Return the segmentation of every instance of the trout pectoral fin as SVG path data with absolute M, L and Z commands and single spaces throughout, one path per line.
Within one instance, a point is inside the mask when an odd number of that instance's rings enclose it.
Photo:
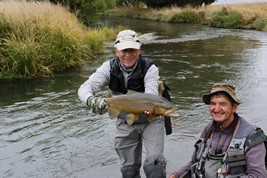
M 128 124 L 128 125 L 132 125 L 137 119 L 138 121 L 138 116 L 133 114 L 127 114 L 126 116 L 126 120 Z
M 128 89 L 130 90 L 127 90 L 127 95 L 135 94 L 139 92 L 132 90 Z
M 115 119 L 120 113 L 120 111 L 116 109 L 112 108 L 109 108 L 108 111 L 108 113 L 111 119 Z

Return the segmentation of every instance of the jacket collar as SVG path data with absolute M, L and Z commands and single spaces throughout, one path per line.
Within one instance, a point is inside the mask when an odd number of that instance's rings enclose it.
M 232 123 L 226 128 L 223 130 L 221 129 L 218 123 L 214 121 L 212 122 L 211 131 L 217 132 L 221 132 L 228 133 L 234 132 L 235 129 L 237 125 L 239 118 L 238 114 L 236 113 L 234 113 L 234 119 Z

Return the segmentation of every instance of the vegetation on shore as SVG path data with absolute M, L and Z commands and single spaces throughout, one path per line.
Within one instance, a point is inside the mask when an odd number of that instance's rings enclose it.
M 94 55 L 101 52 L 104 48 L 105 41 L 113 40 L 117 32 L 124 27 L 118 27 L 114 29 L 105 27 L 99 28 L 90 28 L 86 27 L 80 22 L 75 14 L 70 13 L 67 9 L 60 5 L 52 4 L 48 2 L 20 1 L 0 1 L 0 79 L 29 78 L 44 77 L 48 77 L 59 71 L 63 71 L 69 68 L 78 67 L 82 65 L 86 61 L 94 59 Z M 105 14 L 112 16 L 128 17 L 132 18 L 147 19 L 172 23 L 199 23 L 213 27 L 232 28 L 253 29 L 263 31 L 267 31 L 267 3 L 252 3 L 250 4 L 235 4 L 206 6 L 197 8 L 187 7 L 183 8 L 175 7 L 158 9 L 130 7 L 125 8 L 121 7 L 107 11 Z
M 245 3 L 243 4 L 234 4 L 214 5 L 210 5 L 202 7 L 196 8 L 189 7 L 182 8 L 178 7 L 155 9 L 131 7 L 133 8 L 118 8 L 107 11 L 107 15 L 112 16 L 117 16 L 122 17 L 143 19 L 160 21 L 164 22 L 175 23 L 199 23 L 213 27 L 228 28 L 252 29 L 267 32 L 267 3 Z
M 94 59 L 94 55 L 102 51 L 104 47 L 104 42 L 110 38 L 114 39 L 118 30 L 114 29 L 104 28 L 99 29 L 87 28 L 80 23 L 75 15 L 67 11 L 67 9 L 59 5 L 54 5 L 48 2 L 36 2 L 14 1 L 1 1 L 0 6 L 0 79 L 27 78 L 44 77 L 48 77 L 52 75 L 56 72 L 65 70 L 69 68 L 77 67 L 81 65 L 86 61 Z

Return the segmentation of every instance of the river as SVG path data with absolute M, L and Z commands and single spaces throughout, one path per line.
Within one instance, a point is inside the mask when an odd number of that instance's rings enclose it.
M 113 57 L 114 53 L 112 44 L 108 44 L 103 54 L 98 56 L 98 60 L 88 63 L 81 68 L 58 74 L 51 78 L 28 80 L 0 81 L 0 177 L 58 177 L 88 177 L 92 178 L 101 177 L 120 178 L 118 157 L 115 152 L 113 145 L 113 140 L 115 133 L 115 127 L 114 120 L 110 120 L 107 114 L 99 115 L 94 115 L 78 101 L 77 91 L 79 87 L 102 62 Z M 219 29 L 211 28 L 195 24 L 172 24 L 160 22 L 142 20 L 118 18 L 119 19 L 104 19 L 100 22 L 110 26 L 123 25 L 140 33 L 143 38 L 142 55 L 153 59 L 160 70 L 161 79 L 166 82 L 171 89 L 172 100 L 179 108 L 180 117 L 174 120 L 173 134 L 167 136 L 165 140 L 165 155 L 168 161 L 167 172 L 170 173 L 187 162 L 193 149 L 193 145 L 201 129 L 210 119 L 208 107 L 202 103 L 201 97 L 203 93 L 208 92 L 212 84 L 216 82 L 228 82 L 234 84 L 237 89 L 237 96 L 242 102 L 238 109 L 239 114 L 254 124 L 260 126 L 267 132 L 267 114 L 265 110 L 267 106 L 267 60 L 267 33 L 247 30 Z M 108 89 L 103 89 L 103 94 L 107 93 Z

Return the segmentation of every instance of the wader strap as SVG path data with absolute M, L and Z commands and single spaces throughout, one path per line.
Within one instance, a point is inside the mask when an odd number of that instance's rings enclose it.
M 200 177 L 204 176 L 204 169 L 205 163 L 209 150 L 211 146 L 211 143 L 213 136 L 212 132 L 211 135 L 209 139 L 205 141 L 206 140 L 203 140 L 205 144 L 205 149 L 201 150 L 203 153 L 200 159 L 195 166 L 196 166 L 195 173 L 198 177 Z
M 256 130 L 251 134 L 250 134 L 245 143 L 245 144 L 244 148 L 245 152 L 249 151 L 251 148 L 257 144 L 258 144 L 264 141 L 267 141 L 267 137 L 261 129 L 262 128 L 256 128 Z
M 160 81 L 159 84 L 159 91 L 162 96 L 163 97 L 167 99 L 167 100 L 171 102 L 171 98 L 169 92 L 170 88 L 162 81 Z M 166 135 L 170 135 L 172 132 L 172 128 L 171 117 L 167 116 L 164 116 L 165 127 Z

